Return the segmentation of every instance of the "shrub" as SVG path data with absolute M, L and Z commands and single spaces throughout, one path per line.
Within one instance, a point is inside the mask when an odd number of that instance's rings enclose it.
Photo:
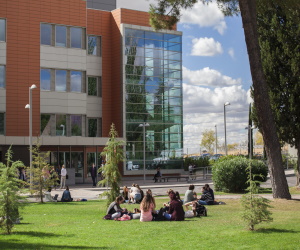
M 205 167 L 210 165 L 209 162 L 209 157 L 186 157 L 184 160 L 184 168 L 186 172 L 188 170 L 188 166 L 191 164 L 196 166 L 197 167 Z
M 219 191 L 230 192 L 242 192 L 246 190 L 249 185 L 247 182 L 247 172 L 246 170 L 250 161 L 253 175 L 256 175 L 255 180 L 261 182 L 266 181 L 268 170 L 266 165 L 263 161 L 257 160 L 250 160 L 246 158 L 241 156 L 235 157 L 229 156 L 231 157 L 225 157 L 216 162 L 212 168 L 212 172 L 215 189 Z

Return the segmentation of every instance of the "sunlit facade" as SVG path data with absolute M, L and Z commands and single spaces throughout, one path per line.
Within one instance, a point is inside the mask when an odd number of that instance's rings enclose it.
M 147 169 L 154 169 L 159 166 L 164 169 L 177 169 L 182 168 L 182 156 L 183 140 L 182 129 L 183 125 L 182 112 L 182 41 L 181 32 L 175 31 L 168 31 L 168 33 L 152 31 L 139 26 L 127 25 L 123 25 L 123 39 L 124 49 L 123 51 L 124 63 L 123 67 L 124 71 L 123 78 L 125 97 L 125 111 L 126 147 L 126 152 L 127 162 L 132 162 L 133 165 L 143 166 L 144 155 L 143 146 L 143 128 L 140 124 L 149 124 L 149 126 L 145 126 L 145 156 Z
M 100 155 L 108 140 L 111 124 L 115 124 L 119 139 L 126 141 L 126 161 L 118 167 L 122 175 L 142 175 L 143 147 L 143 133 L 139 124 L 145 122 L 150 124 L 146 129 L 146 163 L 149 170 L 146 174 L 152 176 L 157 166 L 174 170 L 182 170 L 182 119 L 181 32 L 177 31 L 175 26 L 169 31 L 154 32 L 149 23 L 149 13 L 116 7 L 116 0 L 72 0 L 64 1 L 58 0 L 44 1 L 42 6 L 39 1 L 21 0 L 1 0 L 0 17 L 0 161 L 4 161 L 6 153 L 11 144 L 15 160 L 21 160 L 28 167 L 30 160 L 29 145 L 32 138 L 33 145 L 39 141 L 41 151 L 50 151 L 48 162 L 58 170 L 64 165 L 68 172 L 68 185 L 92 182 L 89 169 L 93 163 L 98 167 L 106 160 Z M 128 171 L 128 162 L 139 166 L 140 171 Z M 30 102 L 29 93 L 32 92 L 32 112 L 25 108 Z M 32 133 L 28 132 L 31 123 Z M 33 84 L 37 87 L 29 90 Z

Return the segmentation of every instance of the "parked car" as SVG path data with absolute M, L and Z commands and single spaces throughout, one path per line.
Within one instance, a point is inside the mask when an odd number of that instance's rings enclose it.
M 139 165 L 135 164 L 134 165 L 132 161 L 128 161 L 127 164 L 127 170 L 139 170 L 140 166 L 139 168 Z
M 210 157 L 211 160 L 215 160 L 215 161 L 222 157 L 224 155 L 222 154 L 215 154 Z

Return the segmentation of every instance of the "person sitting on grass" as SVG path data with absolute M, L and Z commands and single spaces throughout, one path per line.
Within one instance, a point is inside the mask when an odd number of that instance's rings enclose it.
M 190 202 L 194 200 L 193 194 L 194 188 L 195 188 L 193 184 L 191 184 L 190 186 L 189 184 L 189 188 L 185 193 L 184 200 L 184 204 L 188 202 Z
M 127 213 L 127 209 L 126 208 L 124 209 L 121 208 L 120 205 L 121 204 L 125 201 L 124 200 L 123 196 L 118 196 L 115 200 L 115 201 L 110 204 L 107 210 L 107 214 L 109 214 L 111 215 L 111 219 L 114 220 L 116 218 L 120 218 L 123 214 Z
M 125 202 L 129 202 L 129 191 L 127 186 L 124 186 L 123 189 L 122 195 L 125 201 Z
M 70 187 L 66 186 L 66 189 L 63 193 L 61 200 L 61 202 L 69 202 L 73 201 L 73 198 L 71 196 L 71 192 L 70 194 L 69 188 Z
M 155 208 L 156 206 L 154 198 L 148 192 L 145 197 L 143 199 L 140 206 L 140 213 L 141 213 L 140 217 L 140 221 L 142 222 L 151 221 L 153 220 L 153 216 L 152 213 L 156 213 Z
M 176 198 L 176 195 L 172 190 L 169 194 L 170 200 L 169 211 L 163 214 L 166 219 L 172 221 L 183 221 L 185 216 L 185 213 L 182 206 L 181 202 Z
M 138 185 L 133 183 L 130 191 L 130 197 L 129 197 L 131 202 L 133 203 L 137 203 L 141 201 L 141 196 L 140 189 L 135 185 Z
M 214 201 L 212 199 L 210 192 L 208 192 L 205 188 L 205 186 L 203 186 L 202 189 L 202 194 L 199 200 L 197 200 L 197 203 L 201 205 L 214 205 Z M 193 202 L 188 202 L 183 205 L 186 207 L 186 210 L 189 210 L 189 206 L 191 206 L 195 207 L 195 203 L 194 205 L 192 204 L 196 201 L 191 201 Z
M 209 192 L 211 196 L 213 201 L 215 201 L 214 195 L 214 191 L 210 188 L 209 184 L 205 184 L 204 186 L 206 191 L 208 191 Z

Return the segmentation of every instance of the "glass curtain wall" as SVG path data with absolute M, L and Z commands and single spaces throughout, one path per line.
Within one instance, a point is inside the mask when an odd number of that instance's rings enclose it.
M 169 169 L 183 168 L 182 159 L 183 138 L 182 131 L 183 126 L 182 109 L 182 40 L 180 35 L 162 33 L 125 28 L 124 68 L 125 74 L 124 82 L 125 86 L 126 118 L 126 135 L 127 143 L 126 150 L 127 164 L 139 165 L 143 169 L 143 127 L 138 126 L 144 122 L 149 123 L 150 126 L 145 127 L 146 131 L 145 135 L 146 149 L 146 165 L 147 169 L 154 169 L 158 167 Z

